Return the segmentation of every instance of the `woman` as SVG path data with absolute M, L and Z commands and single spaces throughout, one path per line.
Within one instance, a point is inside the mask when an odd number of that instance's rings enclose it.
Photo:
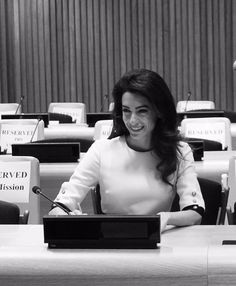
M 55 201 L 70 209 L 73 214 L 81 214 L 80 205 L 90 188 L 99 183 L 100 187 L 102 211 L 111 214 L 149 215 L 161 214 L 161 232 L 169 224 L 178 226 L 191 225 L 200 223 L 205 206 L 194 169 L 192 152 L 187 143 L 181 142 L 177 129 L 177 116 L 174 101 L 169 89 L 163 79 L 156 73 L 149 70 L 141 69 L 126 73 L 115 85 L 113 91 L 114 102 L 113 119 L 114 125 L 110 140 L 98 140 L 90 148 L 78 166 L 68 182 L 63 183 L 60 191 Z M 170 212 L 171 206 L 177 192 L 180 198 L 180 212 Z M 54 207 L 49 214 L 65 214 L 60 208 Z

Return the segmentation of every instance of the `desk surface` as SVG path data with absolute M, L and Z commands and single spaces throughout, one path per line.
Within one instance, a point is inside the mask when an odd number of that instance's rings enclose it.
M 0 225 L 0 284 L 5 286 L 18 284 L 20 280 L 21 285 L 121 285 L 226 285 L 235 285 L 236 273 L 236 246 L 222 246 L 222 239 L 236 238 L 236 226 L 196 226 L 171 229 L 162 234 L 161 242 L 156 250 L 92 250 L 78 249 L 72 250 L 48 249 L 43 240 L 43 225 Z

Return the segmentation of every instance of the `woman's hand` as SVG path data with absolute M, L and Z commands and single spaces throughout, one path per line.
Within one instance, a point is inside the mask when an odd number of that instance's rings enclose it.
M 52 215 L 69 215 L 67 213 L 60 208 L 59 207 L 55 207 L 47 214 Z
M 56 207 L 52 209 L 49 213 L 49 215 L 68 215 L 67 213 L 60 208 L 58 207 Z M 71 212 L 70 211 L 69 215 L 85 215 L 87 214 L 83 214 L 82 211 L 78 210 L 75 210 Z
M 160 215 L 161 227 L 161 233 L 165 231 L 166 227 L 167 226 L 170 215 L 170 213 L 168 212 L 161 212 L 157 214 Z

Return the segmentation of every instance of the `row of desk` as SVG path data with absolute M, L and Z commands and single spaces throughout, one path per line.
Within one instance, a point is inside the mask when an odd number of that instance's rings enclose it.
M 178 228 L 171 228 L 162 234 L 161 241 L 157 249 L 137 249 L 133 250 L 105 249 L 48 249 L 44 241 L 42 225 L 0 225 L 0 285 L 8 286 L 17 285 L 46 285 L 75 285 L 86 286 L 91 285 L 108 286 L 169 285 L 193 286 L 198 285 L 235 285 L 236 277 L 236 245 L 222 245 L 222 240 L 236 239 L 236 226 L 193 226 Z
M 60 138 L 65 139 L 63 138 L 72 139 L 93 139 L 94 135 L 95 128 L 93 127 L 83 127 L 79 125 L 73 124 L 60 124 L 55 126 L 49 127 L 44 129 L 44 133 L 45 139 L 51 139 Z M 234 150 L 236 150 L 236 123 L 231 123 L 232 148 Z

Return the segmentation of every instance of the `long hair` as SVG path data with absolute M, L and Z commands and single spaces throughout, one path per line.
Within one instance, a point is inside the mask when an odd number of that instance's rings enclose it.
M 166 183 L 171 185 L 168 179 L 168 176 L 175 172 L 178 167 L 178 158 L 180 137 L 177 130 L 177 116 L 175 104 L 173 97 L 167 85 L 161 76 L 156 73 L 156 72 L 144 69 L 139 69 L 128 72 L 122 76 L 122 77 L 115 85 L 112 92 L 114 101 L 113 118 L 113 130 L 110 138 L 129 134 L 129 133 L 122 119 L 122 97 L 125 92 L 129 92 L 135 95 L 136 94 L 140 95 L 146 98 L 157 112 L 158 116 L 154 129 L 152 133 L 151 142 L 154 152 L 160 160 L 157 166 L 157 170 L 161 173 L 162 180 Z

